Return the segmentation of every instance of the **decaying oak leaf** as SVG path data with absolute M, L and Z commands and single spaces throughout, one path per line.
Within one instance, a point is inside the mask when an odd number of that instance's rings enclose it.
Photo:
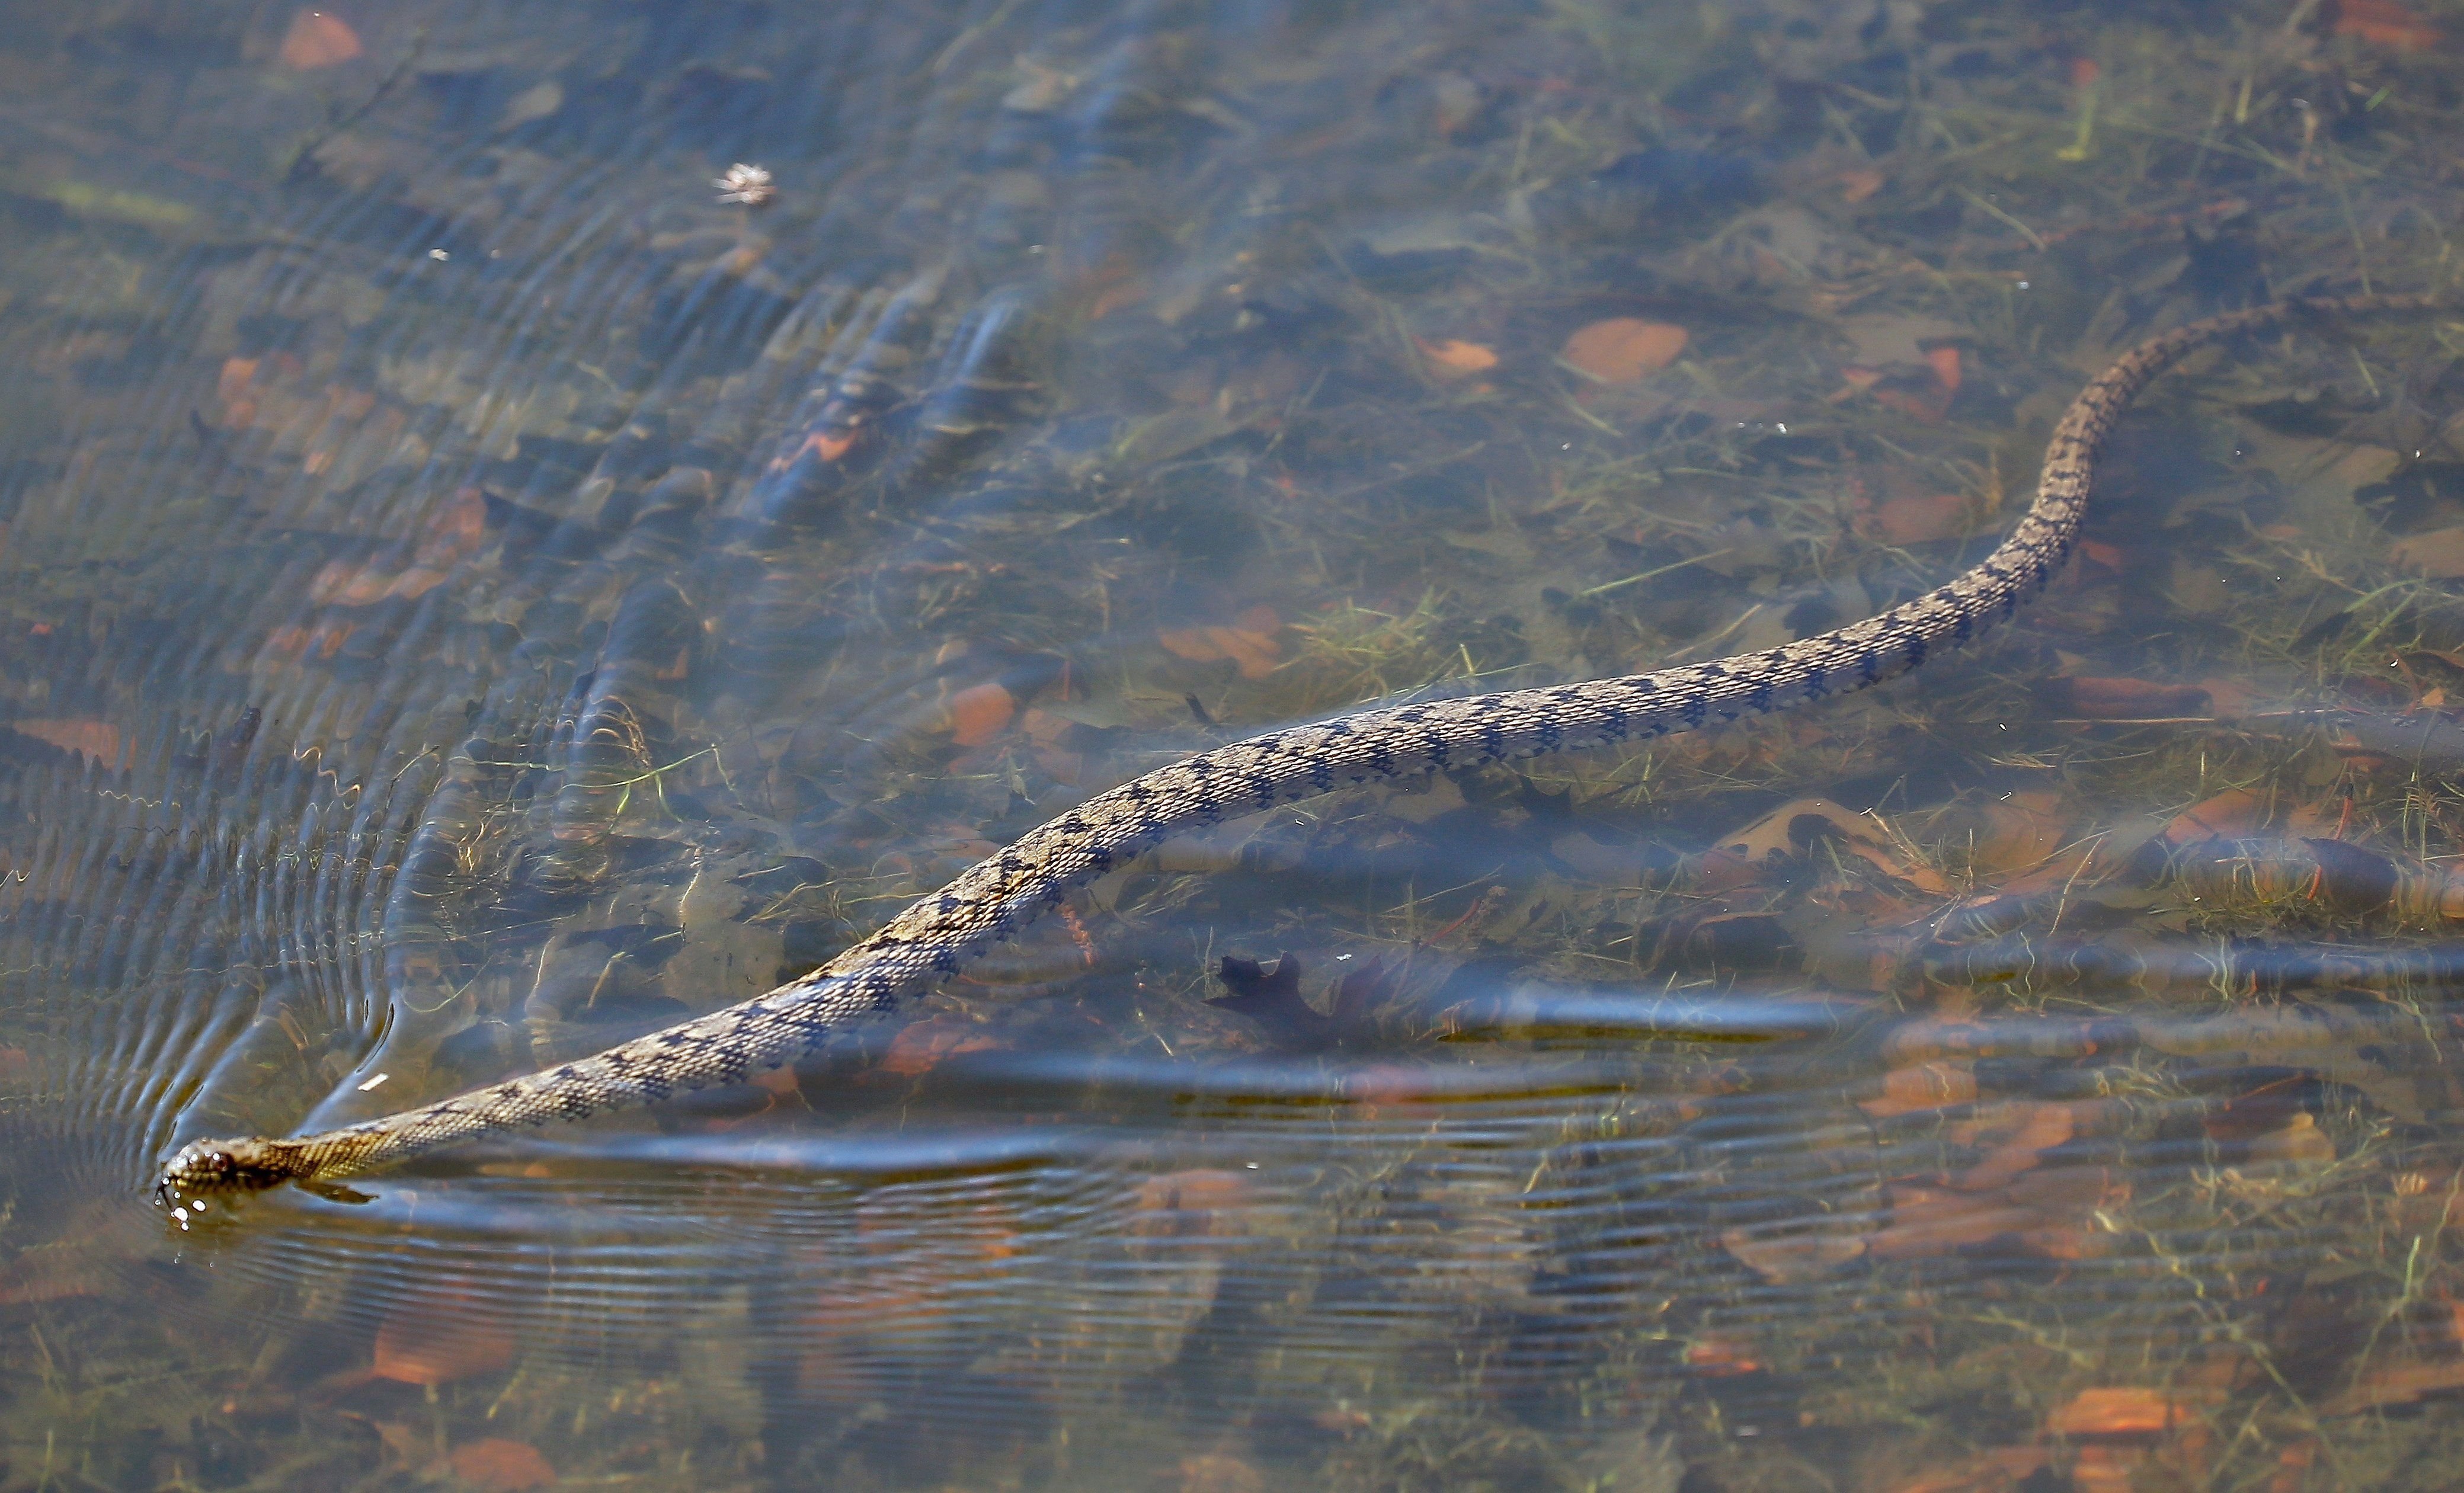
M 1689 1342 L 1683 1358 L 1691 1371 L 1705 1377 L 1729 1377 L 1761 1372 L 1765 1367 L 1750 1340 L 1738 1333 L 1714 1331 Z
M 2340 1416 L 2415 1401 L 2429 1394 L 2464 1390 L 2464 1359 L 2434 1359 L 2427 1361 L 2393 1359 L 2375 1362 L 2360 1380 L 2318 1407 L 2321 1416 Z
M 1281 646 L 1276 636 L 1280 629 L 1280 620 L 1272 609 L 1262 606 L 1246 610 L 1232 626 L 1163 630 L 1158 636 L 1162 647 L 1173 654 L 1196 662 L 1234 661 L 1243 678 L 1257 679 L 1270 675 L 1280 663 Z
M 362 55 L 364 49 L 358 34 L 349 25 L 329 11 L 302 11 L 294 16 L 281 44 L 277 57 L 284 66 L 298 70 L 314 70 L 349 61 Z
M 1954 344 L 1940 344 L 1925 349 L 1925 361 L 1933 371 L 1937 382 L 1946 394 L 1956 394 L 1963 383 L 1963 362 L 1960 348 Z
M 2273 816 L 2266 801 L 2248 789 L 2231 789 L 2199 802 L 2176 815 L 2167 825 L 2161 837 L 2169 844 L 2179 845 L 2209 839 L 2233 839 L 2249 837 L 2263 828 Z
M 948 700 L 948 719 L 954 741 L 962 747 L 982 746 L 998 736 L 1016 712 L 1016 700 L 999 682 L 986 682 L 957 691 Z
M 88 757 L 104 767 L 113 769 L 121 765 L 122 739 L 116 726 L 102 720 L 40 718 L 7 721 L 8 728 L 63 750 Z
M 1684 327 L 1630 318 L 1615 318 L 1590 323 L 1570 336 L 1558 356 L 1568 365 L 1603 384 L 1633 383 L 1674 362 L 1685 349 L 1691 336 Z
M 1975 1102 L 1978 1090 L 1971 1063 L 1959 1060 L 1938 1060 L 1892 1069 L 1885 1073 L 1881 1094 L 1859 1102 L 1859 1108 L 1874 1118 L 1887 1118 Z
M 406 1299 L 386 1314 L 375 1340 L 372 1372 L 378 1377 L 403 1383 L 432 1387 L 502 1369 L 514 1362 L 517 1342 L 494 1306 L 463 1293 L 440 1292 Z
M 1265 1474 L 1254 1465 L 1239 1458 L 1221 1454 L 1208 1454 L 1180 1459 L 1179 1467 L 1181 1493 L 1265 1493 L 1268 1483 Z
M 2045 1153 L 2071 1140 L 2077 1131 L 2078 1119 L 2072 1105 L 2056 1102 L 2018 1107 L 2013 1125 L 2011 1114 L 1984 1115 L 1952 1127 L 1952 1139 L 1981 1141 L 1991 1147 L 1981 1161 L 1960 1176 L 1956 1185 L 1963 1191 L 1984 1191 L 2003 1187 L 2022 1173 L 2039 1165 Z
M 526 1443 L 499 1438 L 489 1438 L 459 1446 L 447 1460 L 455 1477 L 490 1493 L 521 1493 L 525 1490 L 552 1486 L 558 1480 L 557 1472 L 538 1449 Z
M 2022 1485 L 2033 1485 L 2032 1480 L 2050 1463 L 2051 1454 L 2041 1446 L 1997 1448 L 1948 1465 L 1939 1465 L 1919 1472 L 1912 1477 L 1886 1484 L 1890 1493 L 2013 1493 Z
M 1860 536 L 1892 545 L 1906 545 L 1963 537 L 1973 528 L 1973 507 L 1968 499 L 1955 494 L 1888 498 L 1858 516 L 1853 527 Z
M 2004 875 L 2035 867 L 2060 851 L 2072 819 L 2071 807 L 2059 794 L 2033 790 L 2010 792 L 1985 804 L 1970 853 L 1970 865 L 1979 871 Z
M 2464 525 L 2428 531 L 2409 536 L 2396 541 L 2389 551 L 2389 561 L 2399 567 L 2435 579 L 2464 578 Z
M 1721 837 L 1715 849 L 1757 867 L 1772 860 L 1810 854 L 1818 842 L 1825 842 L 1925 892 L 1946 895 L 1951 889 L 1947 877 L 1894 842 L 1879 823 L 1823 799 L 1803 799 L 1787 802 L 1742 830 Z
M 2213 1394 L 2199 1390 L 2114 1387 L 2087 1389 L 2048 1416 L 2045 1428 L 2049 1435 L 2069 1438 L 2161 1436 L 2199 1420 L 2204 1407 L 2213 1402 Z
M 957 1016 L 937 1016 L 911 1024 L 896 1034 L 876 1071 L 909 1077 L 921 1076 L 954 1057 L 972 1052 L 999 1049 L 1002 1044 L 980 1025 Z
M 1732 1257 L 1773 1284 L 1793 1284 L 1817 1279 L 1866 1253 L 1869 1227 L 1858 1219 L 1823 1220 L 1823 1227 L 1779 1231 L 1732 1228 L 1721 1234 L 1721 1242 Z
M 1491 348 L 1479 343 L 1458 340 L 1432 340 L 1415 338 L 1414 342 L 1427 363 L 1432 376 L 1445 382 L 1468 378 L 1494 368 L 1500 362 L 1499 355 Z
M 2207 714 L 2211 707 L 2209 692 L 2194 686 L 2109 677 L 2069 676 L 2047 680 L 2042 697 L 2048 714 L 2095 719 L 2167 718 Z
M 1250 1201 L 1254 1188 L 1244 1174 L 1218 1169 L 1191 1169 L 1149 1177 L 1139 1184 L 1130 1232 L 1140 1237 L 1222 1236 L 1239 1233 L 1238 1217 Z
M 2365 41 L 2400 50 L 2431 50 L 2444 42 L 2444 33 L 2430 20 L 2393 0 L 2329 0 L 2325 10 L 2332 17 L 2333 33 L 2352 36 Z
M 1894 1184 L 1890 1189 L 1890 1207 L 1886 1224 L 1868 1241 L 1869 1252 L 1879 1260 L 1926 1257 L 1982 1244 L 2041 1225 L 2042 1219 L 2034 1211 L 1996 1197 L 1911 1184 Z

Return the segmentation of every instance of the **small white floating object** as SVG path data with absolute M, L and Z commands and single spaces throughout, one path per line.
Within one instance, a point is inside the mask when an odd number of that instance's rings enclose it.
M 371 1091 L 386 1082 L 389 1078 L 389 1073 L 380 1072 L 357 1087 L 357 1091 L 362 1092 Z
M 738 163 L 730 166 L 726 172 L 712 184 L 720 189 L 719 202 L 740 203 L 748 208 L 760 208 L 775 199 L 776 191 L 771 172 L 760 165 Z

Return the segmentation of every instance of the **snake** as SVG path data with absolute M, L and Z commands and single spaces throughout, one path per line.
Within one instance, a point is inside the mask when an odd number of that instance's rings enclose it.
M 190 1141 L 162 1164 L 154 1197 L 168 1207 L 210 1194 L 264 1189 L 290 1181 L 318 1187 L 467 1143 L 669 1100 L 676 1094 L 742 1083 L 800 1059 L 855 1021 L 881 1016 L 949 977 L 1085 884 L 1121 867 L 1170 836 L 1347 788 L 1707 730 L 1875 687 L 2005 624 L 2062 570 L 2082 528 L 2101 447 L 2139 392 L 2191 350 L 2297 318 L 2429 309 L 2437 296 L 2366 295 L 2289 298 L 2186 323 L 2137 344 L 2084 385 L 2051 431 L 2035 496 L 2012 530 L 1980 562 L 1937 588 L 1863 620 L 1766 650 L 1630 675 L 1367 709 L 1267 732 L 1196 754 L 1093 795 L 972 867 L 814 970 L 752 999 L 636 1038 L 594 1055 L 389 1115 L 303 1136 Z

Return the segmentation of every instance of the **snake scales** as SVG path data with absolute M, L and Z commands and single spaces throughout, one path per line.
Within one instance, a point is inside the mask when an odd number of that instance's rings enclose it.
M 1519 759 L 1714 726 L 1866 688 L 1912 670 L 1936 651 L 1978 638 L 2043 587 L 2065 563 L 2083 518 L 2100 447 L 2139 390 L 2193 348 L 2305 314 L 2334 315 L 2427 308 L 2430 296 L 2295 299 L 2187 324 L 2132 349 L 2081 390 L 2052 433 L 2036 498 L 2012 533 L 1977 566 L 1929 593 L 1866 620 L 1773 649 L 1636 675 L 1361 712 L 1220 746 L 1097 795 L 969 869 L 819 969 L 755 999 L 639 1038 L 583 1060 L 385 1117 L 303 1137 L 194 1141 L 163 1167 L 155 1196 L 168 1204 L 199 1193 L 335 1179 L 481 1137 L 667 1099 L 677 1093 L 739 1082 L 795 1060 L 850 1020 L 889 1010 L 1026 924 L 1076 887 L 1117 867 L 1175 832 L 1369 781 Z

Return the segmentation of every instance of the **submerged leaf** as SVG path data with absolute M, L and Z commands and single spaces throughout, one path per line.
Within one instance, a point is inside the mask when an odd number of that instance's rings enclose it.
M 1415 338 L 1415 344 L 1427 362 L 1434 376 L 1441 380 L 1459 380 L 1490 370 L 1499 364 L 1499 356 L 1493 349 L 1479 343 L 1457 340 L 1435 341 Z
M 439 1293 L 404 1300 L 388 1313 L 377 1333 L 372 1371 L 377 1377 L 430 1388 L 504 1368 L 514 1361 L 517 1342 L 491 1306 L 461 1293 Z
M 364 49 L 356 32 L 339 17 L 322 11 L 302 11 L 295 16 L 281 43 L 278 55 L 282 65 L 298 70 L 312 70 L 336 65 L 361 56 Z
M 956 744 L 972 748 L 989 743 L 1008 724 L 1016 710 L 1016 700 L 999 682 L 987 682 L 960 690 L 949 698 L 949 720 Z
M 2201 1397 L 2183 1391 L 2144 1388 L 2101 1388 L 2083 1391 L 2050 1416 L 2045 1426 L 2049 1434 L 2065 1437 L 2127 1436 L 2153 1436 L 2171 1431 L 2198 1418 Z
M 122 741 L 117 727 L 106 721 L 86 719 L 21 719 L 9 722 L 9 728 L 55 747 L 92 758 L 104 768 L 116 768 L 121 764 Z
M 559 1480 L 556 1471 L 537 1448 L 526 1443 L 499 1438 L 490 1438 L 468 1443 L 455 1449 L 448 1460 L 455 1477 L 492 1493 L 515 1493 L 553 1485 Z
M 2393 0 L 2330 0 L 2327 9 L 2333 17 L 2332 28 L 2335 34 L 2352 36 L 2375 44 L 2404 50 L 2430 50 L 2442 44 L 2445 35 L 2434 23 Z
M 1683 327 L 1630 318 L 1616 318 L 1591 323 L 1572 334 L 1558 355 L 1564 362 L 1594 379 L 1610 384 L 1633 383 L 1674 362 L 1686 347 L 1690 335 Z

